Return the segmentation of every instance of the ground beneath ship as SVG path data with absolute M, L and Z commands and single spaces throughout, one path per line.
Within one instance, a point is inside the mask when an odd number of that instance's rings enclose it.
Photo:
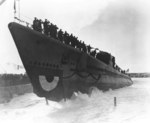
M 150 78 L 143 78 L 139 79 L 133 79 L 135 83 L 131 86 L 120 89 L 114 90 L 110 90 L 106 92 L 102 92 L 95 89 L 92 93 L 91 98 L 83 94 L 79 94 L 78 96 L 71 99 L 66 102 L 63 101 L 59 103 L 49 101 L 49 105 L 46 105 L 45 98 L 39 98 L 35 95 L 33 93 L 29 93 L 21 96 L 17 96 L 12 99 L 9 103 L 0 104 L 0 122 L 3 123 L 30 123 L 150 123 L 150 116 L 149 118 L 150 111 Z M 114 97 L 117 97 L 117 107 L 114 106 Z

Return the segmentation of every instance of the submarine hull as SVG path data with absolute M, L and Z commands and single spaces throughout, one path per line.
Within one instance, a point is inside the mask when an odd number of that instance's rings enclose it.
M 59 101 L 63 99 L 71 98 L 74 92 L 80 92 L 90 94 L 94 86 L 102 90 L 107 90 L 110 88 L 114 89 L 123 87 L 131 85 L 133 83 L 129 76 L 121 73 L 109 65 L 108 65 L 86 53 L 83 52 L 78 49 L 65 44 L 56 39 L 47 36 L 39 32 L 32 30 L 32 29 L 13 22 L 9 24 L 9 28 L 17 48 L 22 61 L 28 75 L 32 84 L 34 93 L 41 97 L 45 97 L 48 99 L 55 101 Z

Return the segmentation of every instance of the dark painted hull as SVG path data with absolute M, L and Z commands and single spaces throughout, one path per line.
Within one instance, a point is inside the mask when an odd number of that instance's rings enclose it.
M 96 87 L 102 90 L 106 90 L 110 88 L 114 89 L 119 88 L 130 85 L 134 82 L 126 75 L 119 72 L 110 66 L 105 64 L 93 57 L 76 49 L 66 45 L 55 39 L 48 37 L 41 33 L 35 31 L 29 28 L 16 23 L 10 23 L 9 28 L 14 40 L 21 58 L 27 73 L 31 81 L 34 91 L 37 95 L 41 97 L 45 97 L 49 99 L 58 101 L 64 98 L 70 98 L 74 92 L 90 93 L 92 87 Z

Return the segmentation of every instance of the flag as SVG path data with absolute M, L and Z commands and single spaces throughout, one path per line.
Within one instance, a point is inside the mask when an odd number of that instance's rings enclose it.
M 16 0 L 14 0 L 14 13 L 16 13 Z

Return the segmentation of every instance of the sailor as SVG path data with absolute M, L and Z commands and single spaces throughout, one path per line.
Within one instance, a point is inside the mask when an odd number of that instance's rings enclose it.
M 72 33 L 70 36 L 71 46 L 75 48 L 76 45 L 75 40 L 75 35 L 74 37 Z
M 48 34 L 51 38 L 52 37 L 51 30 L 52 32 L 51 28 L 51 24 L 48 24 Z
M 57 32 L 58 28 L 55 24 L 53 28 L 54 34 L 54 38 L 57 39 L 58 37 Z
M 72 33 L 70 36 L 70 33 L 68 37 L 69 45 L 72 46 L 72 40 L 71 42 L 72 38 L 71 40 L 72 36 L 71 37 Z
M 48 36 L 48 26 L 50 22 L 46 19 L 45 20 L 43 23 L 44 30 L 44 34 Z
M 74 36 L 74 38 L 75 48 L 77 48 L 78 42 L 78 38 Z
M 55 25 L 51 23 L 49 29 L 50 27 L 50 33 L 53 38 L 57 39 L 57 31 L 58 27 Z
M 75 37 L 76 48 L 78 48 L 81 52 L 82 47 L 81 49 L 81 41 L 78 40 L 78 37 Z
M 113 68 L 115 68 L 115 57 L 112 57 Z
M 67 37 L 68 43 L 68 45 L 71 45 L 70 35 L 69 33 Z
M 87 47 L 87 52 L 90 54 L 92 48 L 89 44 Z
M 77 36 L 76 38 L 77 48 L 79 48 L 81 52 L 82 48 L 81 43 L 82 43 L 80 39 L 80 42 Z
M 94 57 L 96 56 L 96 55 L 96 49 L 89 54 Z
M 35 17 L 33 21 L 33 25 L 32 26 L 34 30 L 38 31 L 38 19 Z
M 75 42 L 73 34 L 71 34 L 70 37 L 71 46 L 74 48 L 75 48 Z
M 65 44 L 69 45 L 70 41 L 69 43 L 69 37 L 68 39 L 69 35 L 65 30 L 64 37 Z
M 73 44 L 76 49 L 77 47 L 77 37 L 73 36 Z
M 70 34 L 68 34 L 67 37 L 67 44 L 70 45 Z
M 42 32 L 42 20 L 41 19 L 37 21 L 38 25 L 38 31 L 41 32 Z
M 48 27 L 48 31 L 50 34 L 50 36 L 54 38 L 54 33 L 53 29 L 54 31 L 53 26 L 55 26 L 51 23 Z
M 83 50 L 83 52 L 87 53 L 87 49 L 85 44 L 84 41 L 81 43 L 81 46 Z
M 60 29 L 58 32 L 58 38 L 62 43 L 63 41 L 63 31 Z

